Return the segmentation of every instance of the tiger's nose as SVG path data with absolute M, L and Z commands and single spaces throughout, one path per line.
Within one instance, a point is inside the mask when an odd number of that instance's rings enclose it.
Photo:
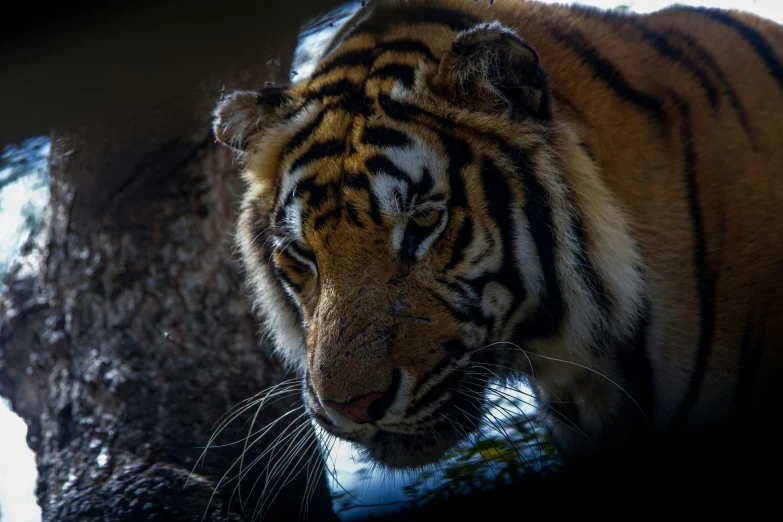
M 324 402 L 326 406 L 338 412 L 354 422 L 359 424 L 375 422 L 381 418 L 385 412 L 386 406 L 383 406 L 384 393 L 375 392 L 367 394 L 349 402 L 342 403 L 326 400 Z
M 366 394 L 346 402 L 339 402 L 328 400 L 323 401 L 324 405 L 329 408 L 338 412 L 342 415 L 354 422 L 359 424 L 376 422 L 383 417 L 393 401 L 400 383 L 400 373 L 396 369 L 393 374 L 391 386 L 384 392 L 375 392 Z

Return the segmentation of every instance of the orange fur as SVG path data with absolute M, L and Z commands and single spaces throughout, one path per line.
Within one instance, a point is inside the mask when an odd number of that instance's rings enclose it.
M 645 17 L 511 0 L 490 3 L 467 0 L 401 1 L 382 2 L 355 18 L 359 28 L 372 26 L 374 30 L 353 35 L 348 27 L 313 76 L 285 89 L 285 98 L 265 105 L 263 124 L 255 111 L 243 120 L 241 143 L 248 154 L 245 175 L 248 186 L 238 233 L 250 280 L 279 349 L 290 364 L 309 374 L 319 400 L 341 403 L 390 389 L 395 368 L 405 372 L 407 392 L 449 354 L 443 343 L 456 338 L 514 342 L 514 336 L 501 325 L 470 330 L 430 292 L 434 280 L 447 271 L 462 226 L 470 218 L 475 241 L 503 242 L 482 184 L 487 181 L 481 166 L 493 161 L 503 174 L 515 170 L 503 146 L 525 151 L 551 210 L 557 253 L 579 252 L 579 236 L 571 227 L 575 219 L 584 230 L 584 257 L 615 307 L 599 318 L 590 286 L 577 279 L 579 257 L 558 257 L 554 267 L 526 266 L 525 290 L 534 295 L 508 316 L 509 325 L 544 302 L 545 269 L 553 269 L 567 305 L 561 329 L 529 341 L 528 349 L 547 358 L 513 360 L 520 372 L 535 372 L 535 386 L 543 402 L 576 401 L 580 426 L 594 441 L 606 437 L 609 449 L 623 436 L 624 417 L 640 416 L 624 408 L 627 368 L 619 352 L 589 347 L 623 345 L 644 316 L 644 340 L 655 394 L 648 427 L 655 435 L 679 437 L 723 423 L 733 415 L 758 415 L 781 395 L 776 384 L 783 373 L 783 284 L 779 276 L 783 271 L 783 142 L 783 68 L 783 30 L 773 23 L 742 13 L 671 8 Z M 437 132 L 446 121 L 449 133 L 469 146 L 473 159 L 461 169 L 467 206 L 443 207 L 448 225 L 413 263 L 401 262 L 390 238 L 420 209 L 389 210 L 381 222 L 370 218 L 374 211 L 370 193 L 351 181 L 366 175 L 366 163 L 385 149 L 362 141 L 365 130 L 381 123 L 425 145 L 403 160 L 446 172 L 451 156 Z M 294 189 L 285 180 L 310 145 L 334 141 L 344 149 L 304 164 L 299 183 L 307 179 L 326 192 L 315 207 L 303 200 L 301 235 L 291 240 L 303 257 L 310 248 L 317 261 L 317 275 L 284 253 L 285 246 L 258 245 L 270 239 L 281 192 Z M 523 39 L 487 58 L 475 53 L 468 60 L 453 47 L 458 30 L 436 20 L 399 21 L 393 13 L 417 7 L 451 9 L 478 22 L 498 21 Z M 352 105 L 326 112 L 316 129 L 291 150 L 290 143 L 328 105 L 345 100 L 343 90 L 313 100 L 314 94 L 344 80 L 364 93 Z M 373 63 L 330 66 L 347 56 L 403 39 L 419 42 L 435 60 L 420 52 L 377 51 Z M 218 111 L 217 135 L 229 142 L 233 118 L 246 109 L 246 97 L 229 98 Z M 386 96 L 429 111 L 408 121 L 390 116 L 380 101 Z M 586 453 L 593 444 L 553 423 L 563 452 Z M 505 37 L 492 27 L 460 41 L 486 51 Z M 518 203 L 517 212 L 534 204 L 530 187 L 509 179 L 508 196 Z M 395 64 L 415 71 L 411 87 L 402 86 L 400 76 L 373 74 Z M 525 74 L 493 77 L 494 60 L 514 63 Z M 513 296 L 501 287 L 481 306 L 500 307 Z M 282 272 L 301 310 L 297 312 L 278 277 Z M 476 266 L 493 261 L 479 252 L 466 252 Z M 524 237 L 521 255 L 534 259 L 536 251 Z M 533 76 L 539 64 L 546 74 L 547 88 Z M 362 226 L 349 226 L 349 208 L 359 215 Z M 453 199 L 455 187 L 449 184 L 441 192 Z M 540 104 L 551 110 L 551 116 L 536 113 Z

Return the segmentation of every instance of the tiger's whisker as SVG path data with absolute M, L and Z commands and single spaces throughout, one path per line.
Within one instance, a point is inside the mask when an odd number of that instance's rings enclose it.
M 502 423 L 509 427 L 516 429 L 515 425 L 509 420 L 514 417 L 514 412 L 498 404 L 493 404 L 491 409 L 485 413 L 485 416 L 495 429 L 503 435 L 514 449 L 520 459 L 524 461 L 523 457 L 518 451 L 515 444 L 510 438 Z M 493 415 L 492 409 L 500 409 L 507 416 L 503 419 L 499 419 Z M 464 390 L 457 390 L 457 392 L 469 397 L 476 397 L 478 394 Z M 526 420 L 529 424 L 533 425 L 526 413 L 517 406 L 518 411 Z M 538 438 L 537 431 L 533 430 L 535 434 L 537 446 L 541 447 Z M 490 414 L 494 420 L 489 420 Z M 490 389 L 490 393 L 495 391 Z
M 259 430 L 237 440 L 229 443 L 219 444 L 209 444 L 202 448 L 205 450 L 210 449 L 223 448 L 233 446 L 249 439 L 259 433 L 265 428 L 259 428 Z M 279 397 L 279 400 L 284 400 L 290 396 Z M 278 401 L 273 401 L 270 405 Z M 216 436 L 220 434 L 217 432 Z
M 287 457 L 285 463 L 280 469 L 280 475 L 290 468 L 290 470 L 284 479 L 276 478 L 271 490 L 276 492 L 271 498 L 262 502 L 258 512 L 259 516 L 263 513 L 264 505 L 271 505 L 284 487 L 292 482 L 296 477 L 298 471 L 297 467 L 302 460 L 318 442 L 312 431 L 306 430 L 303 434 L 302 440 L 287 452 L 290 456 Z M 296 462 L 292 462 L 298 453 L 299 457 Z M 270 476 L 275 476 L 275 472 L 270 470 Z M 264 491 L 270 491 L 270 488 L 265 487 Z M 284 482 L 278 487 L 279 482 Z
M 227 484 L 233 479 L 226 481 L 226 478 L 233 468 L 238 465 L 242 457 L 242 455 L 236 459 L 221 477 L 216 484 L 212 494 L 209 500 L 204 514 L 202 518 L 206 517 L 207 511 L 219 488 Z M 298 408 L 292 409 L 268 424 L 268 428 L 251 443 L 250 447 L 251 447 L 263 438 L 268 431 L 275 425 L 287 416 L 299 409 L 303 408 L 303 405 Z M 241 469 L 240 472 L 237 476 L 238 478 L 241 473 Z
M 608 381 L 624 394 L 637 408 L 651 432 L 653 431 L 653 427 L 642 408 L 627 390 L 609 377 L 598 371 L 583 364 L 558 358 L 548 356 L 524 349 L 514 343 L 503 341 L 490 344 L 475 351 L 480 351 L 484 349 L 503 344 L 508 345 L 524 353 L 536 356 L 546 360 L 572 365 L 581 368 L 594 374 Z
M 266 450 L 259 455 L 241 471 L 243 477 L 249 474 L 258 462 L 267 456 L 267 464 L 263 469 L 259 471 L 248 494 L 248 499 L 251 497 L 262 477 L 268 482 L 269 476 L 273 471 L 269 469 L 272 462 L 275 462 L 275 456 L 280 446 L 285 444 L 286 448 L 283 452 L 285 457 L 292 443 L 306 428 L 309 424 L 305 418 L 301 423 L 286 434 L 281 433 L 268 447 Z M 266 487 L 259 496 L 259 502 L 263 499 L 267 492 Z M 287 428 L 294 426 L 293 421 Z M 304 417 L 303 413 L 299 418 Z
M 592 446 L 592 442 L 589 436 L 577 425 L 575 421 L 569 418 L 563 413 L 553 408 L 547 404 L 545 409 L 535 404 L 529 404 L 533 407 L 542 412 L 546 412 L 554 414 L 556 417 L 560 417 L 561 419 L 556 418 L 552 419 L 559 422 L 564 426 L 585 438 Z M 489 388 L 488 390 L 493 392 L 501 396 L 510 402 L 514 403 L 514 398 L 498 390 Z M 562 401 L 556 401 L 559 403 Z

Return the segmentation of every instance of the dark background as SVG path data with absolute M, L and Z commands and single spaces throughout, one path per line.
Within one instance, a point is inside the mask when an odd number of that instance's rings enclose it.
M 213 422 L 232 405 L 285 376 L 256 332 L 247 301 L 229 310 L 224 303 L 247 296 L 230 240 L 240 187 L 233 158 L 213 143 L 209 115 L 222 90 L 259 87 L 266 80 L 286 81 L 299 28 L 307 20 L 343 2 L 332 0 L 177 1 L 159 2 L 20 2 L 0 14 L 0 147 L 32 136 L 52 135 L 52 218 L 44 225 L 46 262 L 38 275 L 11 275 L 0 308 L 0 391 L 27 422 L 41 472 L 38 493 L 46 521 L 199 520 L 209 494 L 230 459 L 212 461 L 203 474 L 207 482 L 183 491 L 196 445 L 203 444 Z M 404 520 L 508 518 L 517 520 L 535 513 L 578 512 L 607 513 L 633 501 L 629 514 L 645 514 L 651 502 L 658 506 L 697 499 L 703 511 L 743 497 L 749 487 L 761 498 L 760 486 L 779 484 L 779 467 L 765 468 L 765 439 L 755 448 L 717 447 L 696 457 L 689 451 L 672 454 L 656 467 L 594 469 L 568 477 L 531 478 L 515 490 L 479 495 L 405 516 Z M 91 374 L 95 365 L 128 369 L 126 385 L 115 391 Z M 208 520 L 246 520 L 223 494 Z M 279 520 L 299 513 L 301 482 L 278 508 Z M 110 451 L 111 469 L 97 470 L 91 440 L 98 438 Z M 99 311 L 117 308 L 139 320 L 105 324 Z M 230 284 L 216 296 L 211 278 L 224 273 Z M 329 516 L 329 500 L 323 488 L 316 499 L 324 519 Z M 191 304 L 170 308 L 167 298 L 173 294 Z M 732 465 L 750 456 L 758 466 L 740 469 Z M 66 492 L 63 487 L 74 470 L 81 479 Z M 178 332 L 173 342 L 160 336 L 164 330 Z M 176 255 L 184 251 L 202 256 L 185 260 Z
M 294 1 L 246 0 L 204 1 L 165 0 L 130 2 L 18 2 L 4 7 L 0 29 L 0 113 L 4 116 L 0 129 L 0 143 L 16 143 L 29 136 L 45 134 L 53 127 L 71 127 L 132 116 L 174 97 L 185 95 L 205 79 L 233 74 L 240 67 L 256 67 L 273 58 L 280 58 L 282 70 L 288 71 L 298 29 L 306 20 L 341 3 L 335 0 L 304 0 Z M 268 53 L 278 48 L 279 57 Z
M 222 91 L 257 88 L 267 81 L 286 81 L 301 24 L 336 4 L 328 1 L 270 2 L 258 1 L 218 2 L 186 1 L 97 4 L 22 2 L 0 14 L 0 146 L 47 134 L 52 140 L 49 164 L 51 199 L 36 242 L 28 242 L 19 258 L 20 265 L 0 287 L 0 392 L 28 425 L 28 443 L 36 455 L 38 470 L 37 496 L 45 522 L 103 522 L 149 520 L 250 520 L 257 495 L 243 507 L 231 497 L 233 483 L 210 498 L 242 446 L 210 452 L 194 479 L 189 475 L 217 420 L 235 404 L 288 377 L 257 330 L 231 237 L 242 187 L 232 154 L 213 142 L 210 115 Z M 282 491 L 270 512 L 270 520 L 297 519 L 306 485 L 303 473 Z M 310 485 L 316 489 L 310 512 L 316 521 L 333 517 L 323 477 Z M 299 404 L 295 396 L 263 411 L 258 422 L 267 423 Z M 222 442 L 237 440 L 236 428 Z M 246 493 L 257 473 L 247 476 Z

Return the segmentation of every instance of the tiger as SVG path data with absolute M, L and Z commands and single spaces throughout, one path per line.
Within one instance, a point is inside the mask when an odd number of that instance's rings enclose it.
M 241 159 L 245 189 L 235 236 L 264 330 L 289 368 L 302 378 L 302 397 L 309 417 L 327 433 L 355 444 L 375 463 L 389 469 L 419 469 L 438 462 L 478 430 L 491 384 L 525 379 L 530 384 L 550 438 L 566 463 L 639 456 L 658 447 L 688 445 L 770 427 L 783 373 L 783 117 L 783 29 L 771 21 L 738 11 L 676 6 L 646 15 L 518 0 L 378 0 L 365 3 L 335 36 L 308 78 L 225 95 L 214 111 L 214 135 Z

